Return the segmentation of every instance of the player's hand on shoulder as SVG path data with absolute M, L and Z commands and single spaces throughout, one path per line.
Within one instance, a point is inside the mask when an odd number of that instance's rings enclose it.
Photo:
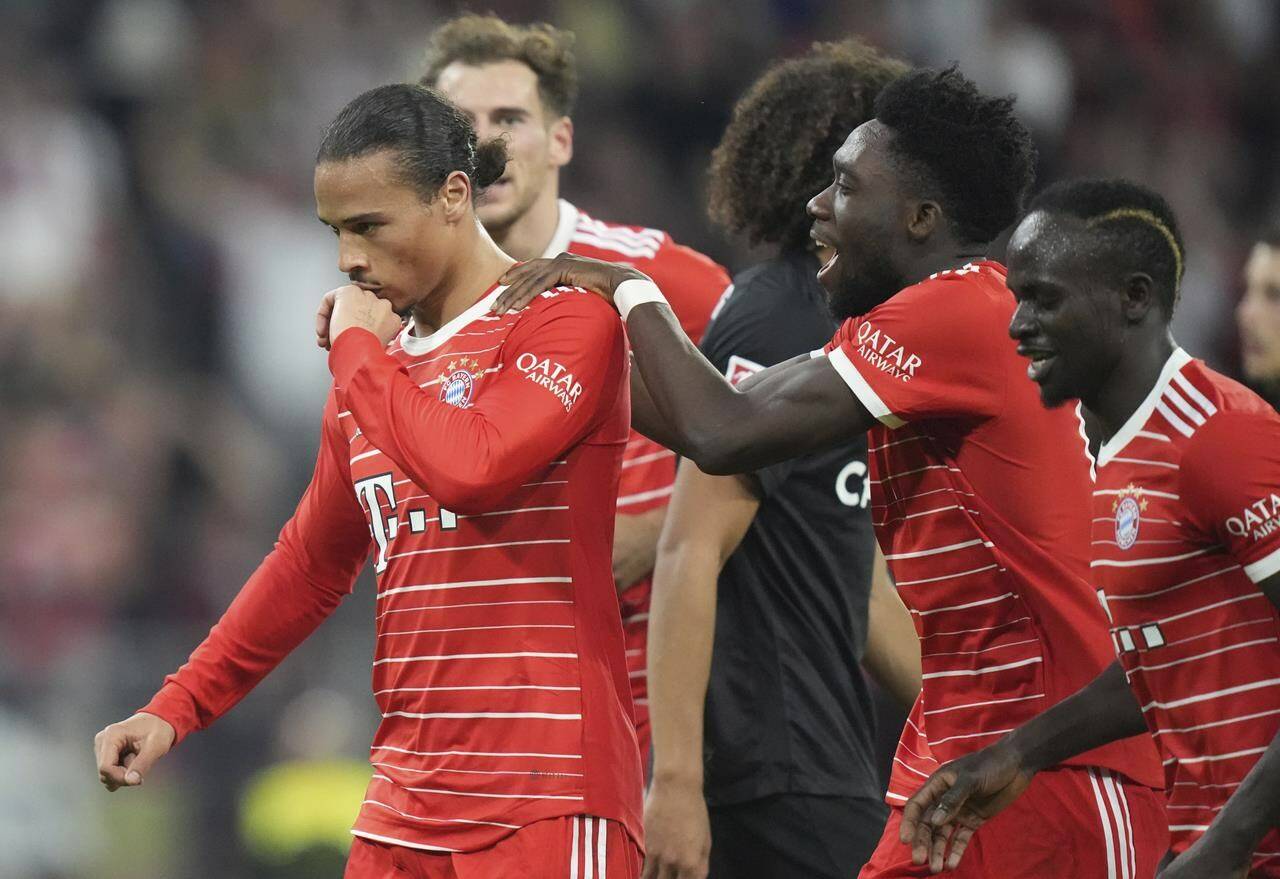
M 330 291 L 325 294 L 317 310 L 316 319 L 317 346 L 328 350 L 341 333 L 350 328 L 362 328 L 374 333 L 384 345 L 389 344 L 403 326 L 403 321 L 394 311 L 390 303 L 355 285 L 346 285 Z
M 700 784 L 685 784 L 655 780 L 646 797 L 643 822 L 647 850 L 641 879 L 704 879 L 708 872 L 711 843 L 708 812 Z
M 155 762 L 171 749 L 177 733 L 168 722 L 157 716 L 140 712 L 123 721 L 111 724 L 98 733 L 94 739 L 94 752 L 101 783 L 111 792 L 123 787 L 133 787 L 141 785 Z
M 1017 750 L 1001 742 L 946 764 L 937 770 L 905 804 L 899 834 L 901 843 L 912 846 L 912 861 L 918 865 L 929 864 L 932 873 L 954 869 L 959 863 L 973 835 L 984 823 L 1006 807 L 1024 791 L 1034 775 L 1025 767 Z
M 649 279 L 643 273 L 631 266 L 606 262 L 568 253 L 562 253 L 551 259 L 538 259 L 515 265 L 504 274 L 499 283 L 508 285 L 491 306 L 492 313 L 499 314 L 523 308 L 544 291 L 560 286 L 577 286 L 597 293 L 612 304 L 613 293 L 622 282 L 631 279 Z

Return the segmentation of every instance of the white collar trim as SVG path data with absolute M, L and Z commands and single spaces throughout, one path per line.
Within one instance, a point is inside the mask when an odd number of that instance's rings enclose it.
M 1104 466 L 1114 459 L 1145 425 L 1150 418 L 1161 395 L 1175 374 L 1187 363 L 1193 359 L 1183 348 L 1176 347 L 1166 362 L 1157 380 L 1143 401 L 1114 436 L 1100 445 L 1097 457 L 1097 466 Z
M 556 228 L 551 240 L 542 255 L 543 258 L 552 258 L 563 252 L 567 252 L 579 219 L 579 212 L 575 206 L 563 199 L 558 199 L 558 220 Z
M 400 334 L 399 341 L 404 350 L 413 357 L 429 353 L 445 344 L 465 326 L 484 316 L 487 312 L 490 304 L 506 289 L 506 285 L 499 285 L 474 304 L 428 336 L 420 337 L 412 334 L 413 320 L 408 321 Z

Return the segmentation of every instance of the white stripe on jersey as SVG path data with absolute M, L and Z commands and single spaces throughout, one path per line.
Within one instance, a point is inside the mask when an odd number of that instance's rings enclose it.
M 440 789 L 409 787 L 400 787 L 389 777 L 374 773 L 371 780 L 383 781 L 393 785 L 404 791 L 452 796 L 458 796 L 503 799 L 563 800 L 574 801 L 583 801 L 583 796 L 569 795 L 505 794 L 455 791 Z
M 909 611 L 922 617 L 942 612 L 948 612 L 967 609 L 974 607 L 995 603 L 1005 599 L 1014 597 L 1013 593 L 1009 592 L 998 596 L 973 601 L 962 604 L 935 608 L 923 611 L 909 608 Z
M 402 552 L 386 556 L 387 560 L 424 554 L 502 548 L 517 546 L 557 544 L 570 544 L 570 539 L 540 539 L 536 540 L 513 541 L 485 544 L 442 547 Z
M 1172 386 L 1166 387 L 1162 395 L 1165 399 L 1171 402 L 1189 419 L 1198 427 L 1204 424 L 1206 420 L 1205 416 L 1200 412 L 1191 406 L 1184 397 L 1180 394 Z
M 1259 639 L 1231 645 L 1181 659 L 1161 664 L 1151 665 L 1136 665 L 1133 670 L 1151 671 L 1158 670 L 1180 665 L 1224 653 L 1260 644 L 1276 643 L 1278 639 L 1273 637 L 1264 639 Z
M 1217 413 L 1217 407 L 1207 398 L 1179 371 L 1174 373 L 1173 379 L 1187 396 L 1199 406 L 1208 417 Z
M 933 679 L 949 677 L 956 677 L 977 676 L 1039 663 L 1043 661 L 1042 657 L 1037 656 L 1015 662 L 976 669 L 967 669 L 933 672 L 921 675 L 923 679 Z
M 617 501 L 617 506 L 621 507 L 669 496 L 674 493 L 674 485 L 658 489 L 619 497 Z
M 371 765 L 389 768 L 400 771 L 422 774 L 437 773 L 496 775 L 514 775 L 528 778 L 531 774 L 537 774 L 538 770 L 526 770 L 518 771 L 512 770 L 502 771 L 480 770 L 466 770 L 436 767 L 426 769 L 407 767 L 385 762 L 371 761 Z M 584 777 L 583 773 L 556 772 L 556 776 L 579 777 Z
M 472 756 L 506 758 L 510 757 L 523 758 L 572 759 L 576 760 L 582 759 L 581 755 L 573 754 L 544 753 L 532 752 L 482 752 L 453 750 L 443 751 L 420 751 L 407 749 L 386 745 L 371 745 L 370 752 L 384 750 L 420 756 Z
M 950 712 L 964 709 L 1031 700 L 1034 699 L 1044 698 L 1045 694 L 1041 693 L 1028 696 L 1006 698 L 969 703 L 962 704 L 939 709 L 927 710 L 922 713 L 926 716 Z
M 1194 433 L 1193 429 L 1171 411 L 1161 400 L 1155 403 L 1155 410 L 1161 414 L 1169 424 L 1184 436 L 1189 437 Z
M 453 853 L 460 850 L 439 846 L 434 846 L 406 841 L 391 837 L 369 833 L 361 830 L 352 829 L 350 834 L 366 839 L 428 851 Z
M 520 829 L 520 826 L 497 822 L 471 819 L 455 818 L 440 818 L 421 816 L 405 812 L 390 805 L 377 800 L 365 799 L 360 805 L 371 805 L 380 807 L 396 813 L 401 816 L 412 820 L 433 823 L 458 823 L 478 825 L 494 826 L 516 830 Z
M 525 652 L 506 652 L 502 653 L 484 653 L 427 655 L 404 657 L 389 657 L 373 661 L 374 666 L 390 663 L 404 663 L 424 661 L 443 661 L 465 659 L 514 658 L 564 658 L 577 659 L 577 653 Z
M 1134 567 L 1166 564 L 1196 557 L 1210 553 L 1223 551 L 1221 546 L 1213 546 L 1171 557 L 1161 557 L 1145 559 L 1123 560 L 1116 560 L 1100 559 L 1091 561 L 1091 567 Z
M 572 577 L 523 577 L 486 580 L 458 581 L 447 583 L 425 584 L 392 588 L 379 593 L 376 597 L 380 600 L 392 595 L 409 592 L 445 590 L 490 586 L 516 585 L 538 583 L 572 583 Z
M 1158 708 L 1167 710 L 1214 699 L 1225 696 L 1233 695 L 1280 684 L 1280 678 L 1273 678 L 1195 695 L 1168 702 L 1152 701 L 1141 707 L 1144 712 L 1154 708 Z
M 1153 592 L 1148 592 L 1132 595 L 1107 595 L 1107 601 L 1115 601 L 1142 600 L 1153 598 L 1225 573 L 1238 569 L 1238 565 L 1233 564 L 1225 568 L 1211 572 Z M 1110 518 L 1105 521 L 1112 521 Z
M 912 580 L 902 580 L 896 581 L 895 585 L 900 588 L 905 586 L 909 586 L 960 578 L 966 576 L 991 570 L 1000 567 L 994 563 L 986 566 L 956 573 L 934 577 Z M 936 610 L 945 610 L 954 608 L 940 608 Z M 931 613 L 937 611 L 927 611 L 923 613 Z
M 1116 867 L 1116 855 L 1110 818 L 1100 787 L 1098 777 L 1093 769 L 1088 769 L 1089 780 L 1094 793 L 1104 835 L 1107 864 L 1107 879 L 1118 879 Z
M 651 259 L 656 256 L 657 248 L 649 246 L 635 246 L 617 239 L 608 239 L 583 231 L 577 231 L 570 240 L 575 243 L 585 244 L 594 247 L 615 252 L 628 257 Z
M 894 560 L 915 558 L 940 554 L 978 545 L 993 547 L 991 542 L 979 538 L 936 548 L 904 553 L 888 554 L 883 557 L 887 560 Z

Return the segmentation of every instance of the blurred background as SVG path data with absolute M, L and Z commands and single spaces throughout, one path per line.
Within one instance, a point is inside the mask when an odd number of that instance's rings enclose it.
M 1178 335 L 1186 348 L 1231 375 L 1239 371 L 1232 313 L 1253 234 L 1280 210 L 1280 5 L 1268 0 L 843 0 L 571 0 L 461 4 L 381 0 L 315 3 L 298 0 L 0 0 L 0 303 L 0 875 L 9 879 L 336 876 L 368 771 L 363 762 L 377 715 L 368 689 L 372 597 L 366 580 L 326 626 L 219 725 L 186 741 L 140 791 L 108 795 L 97 784 L 90 739 L 105 724 L 131 714 L 185 658 L 267 550 L 310 473 L 328 371 L 312 340 L 312 312 L 321 293 L 341 282 L 332 237 L 313 215 L 311 163 L 322 127 L 350 97 L 379 83 L 413 77 L 429 29 L 462 7 L 576 30 L 582 84 L 575 159 L 562 180 L 566 196 L 598 217 L 659 227 L 737 270 L 752 256 L 711 230 L 704 216 L 704 169 L 734 100 L 769 60 L 853 33 L 916 63 L 957 61 L 987 89 L 1018 93 L 1021 112 L 1039 138 L 1042 183 L 1067 174 L 1123 174 L 1162 190 L 1179 214 L 1190 251 Z

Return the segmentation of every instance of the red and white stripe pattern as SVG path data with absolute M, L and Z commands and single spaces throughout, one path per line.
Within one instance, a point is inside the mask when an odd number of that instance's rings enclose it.
M 612 514 L 614 480 L 627 429 L 626 412 L 618 408 L 586 437 L 487 510 L 459 513 L 448 511 L 362 433 L 348 431 L 350 472 L 384 566 L 378 577 L 373 687 L 382 719 L 371 748 L 372 778 L 354 831 L 357 835 L 424 850 L 473 851 L 538 820 L 597 810 L 621 819 L 637 809 L 640 779 L 631 712 L 624 693 L 623 632 L 609 566 L 609 547 L 598 538 L 600 517 Z M 470 400 L 483 402 L 485 390 L 502 370 L 508 335 L 535 309 L 495 316 L 486 314 L 490 295 L 453 324 L 425 340 L 402 335 L 393 355 L 412 379 L 426 386 L 461 368 L 471 375 Z M 579 830 L 597 845 L 599 818 L 578 818 Z M 582 854 L 583 875 L 598 875 L 595 848 Z M 530 383 L 530 393 L 546 393 Z
M 882 307 L 844 324 L 824 352 L 835 370 L 878 422 L 868 436 L 873 522 L 895 585 L 914 620 L 921 642 L 923 691 L 902 733 L 886 798 L 893 806 L 902 804 L 939 765 L 985 746 L 1086 684 L 1113 659 L 1104 616 L 1086 579 L 1090 468 L 1077 414 L 1065 408 L 1046 410 L 1025 375 L 1025 364 L 1003 340 L 1014 303 L 996 263 L 982 263 L 903 291 L 914 307 Z M 1136 777 L 1129 745 L 1090 756 L 1090 763 Z M 977 340 L 957 358 L 952 340 L 956 335 Z M 1158 772 L 1149 749 L 1143 757 L 1151 783 L 1158 783 Z M 982 400 L 999 400 L 999 416 L 989 417 Z M 987 323 L 975 325 L 974 314 L 987 315 Z M 942 339 L 935 339 L 936 327 L 947 327 Z
M 568 874 L 568 879 L 608 879 L 608 847 L 609 823 L 606 819 L 589 816 L 574 816 L 572 820 L 571 840 L 572 844 Z
M 1236 462 L 1256 455 L 1256 438 L 1232 440 L 1235 431 L 1216 428 L 1220 413 L 1252 409 L 1256 397 L 1178 350 L 1171 358 L 1157 384 L 1126 425 L 1099 450 L 1092 522 L 1093 574 L 1110 621 L 1113 643 L 1141 705 L 1164 764 L 1173 850 L 1182 851 L 1201 835 L 1280 729 L 1280 615 L 1246 573 L 1252 553 L 1265 551 L 1268 538 L 1226 546 L 1232 536 L 1214 527 L 1216 502 L 1201 495 L 1203 483 L 1215 483 L 1214 491 L 1231 497 Z M 1280 849 L 1280 834 L 1272 833 L 1263 850 Z M 1247 494 L 1226 504 L 1228 510 L 1248 506 Z
M 618 224 L 596 219 L 561 199 L 557 229 L 543 256 L 566 252 L 607 261 L 634 265 L 655 280 L 690 338 L 698 343 L 705 331 L 714 310 L 730 284 L 726 270 L 704 256 L 676 243 L 666 232 L 656 229 Z M 619 515 L 641 514 L 666 506 L 674 489 L 676 454 L 633 430 L 624 453 L 616 508 Z M 648 756 L 647 665 L 647 627 L 651 582 L 648 575 L 631 586 L 621 597 L 626 639 L 628 668 L 642 753 Z
M 1108 770 L 1088 768 L 1087 772 L 1097 805 L 1105 848 L 1107 867 L 1107 879 L 1147 879 L 1138 876 L 1133 827 L 1127 798 L 1122 780 L 1114 773 Z

